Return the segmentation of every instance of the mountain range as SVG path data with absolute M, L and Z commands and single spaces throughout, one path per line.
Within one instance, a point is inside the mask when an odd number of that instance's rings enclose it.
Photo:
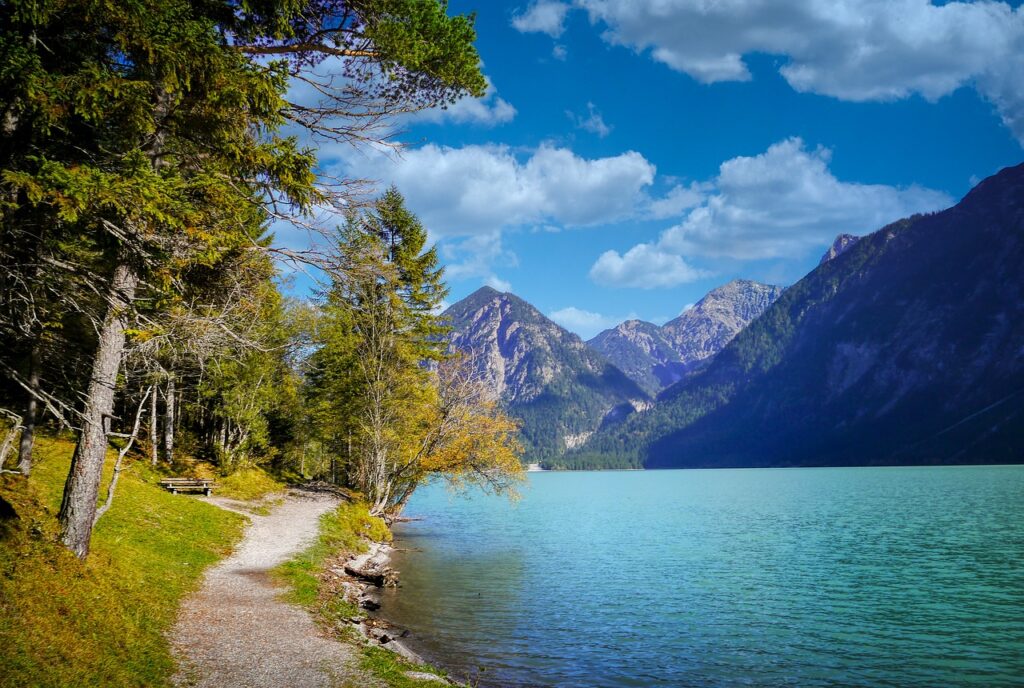
M 579 337 L 556 324 L 531 305 L 515 295 L 484 287 L 444 311 L 452 328 L 451 340 L 454 347 L 468 353 L 477 371 L 486 378 L 509 413 L 521 420 L 521 435 L 528 460 L 548 461 L 581 444 L 603 424 L 609 424 L 650 406 L 652 399 L 647 393 L 603 356 L 586 345 Z
M 592 348 L 601 353 L 652 395 L 678 381 L 707 362 L 747 325 L 773 303 L 783 291 L 782 287 L 763 284 L 748 280 L 735 280 L 710 292 L 697 303 L 661 327 L 641 320 L 630 320 L 602 332 L 587 342 Z
M 722 286 L 664 326 L 632 319 L 584 343 L 518 297 L 484 288 L 449 309 L 455 346 L 473 352 L 479 369 L 489 376 L 510 414 L 521 417 L 528 459 L 562 467 L 713 467 L 1020 462 L 1024 454 L 1024 167 L 1011 167 L 982 182 L 955 206 L 943 212 L 906 218 L 863 237 L 839 235 L 814 271 L 787 289 L 740 280 Z
M 955 206 L 943 212 L 904 219 L 851 243 L 785 292 L 698 373 L 663 391 L 651 411 L 595 436 L 579 450 L 579 460 L 597 464 L 611 460 L 649 467 L 688 467 L 1003 463 L 1024 461 L 1024 167 L 1009 168 L 982 182 Z

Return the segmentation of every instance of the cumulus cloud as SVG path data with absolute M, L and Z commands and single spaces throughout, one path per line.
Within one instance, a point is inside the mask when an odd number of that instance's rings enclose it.
M 593 281 L 604 286 L 632 287 L 649 289 L 663 287 L 670 287 L 700 279 L 708 274 L 687 264 L 681 256 L 664 250 L 655 245 L 643 243 L 631 248 L 623 255 L 611 250 L 602 254 L 591 268 L 589 275 Z
M 864 234 L 892 221 L 916 213 L 936 210 L 950 206 L 954 200 L 943 193 L 915 186 L 904 188 L 839 181 L 829 170 L 830 151 L 823 148 L 808 150 L 800 138 L 791 138 L 775 144 L 762 154 L 750 157 L 737 157 L 722 164 L 712 192 L 679 223 L 662 234 L 658 246 L 677 254 L 756 259 L 799 255 L 818 248 L 840 233 Z
M 714 181 L 690 186 L 688 190 L 703 196 L 687 211 L 680 222 L 664 231 L 656 242 L 638 244 L 622 255 L 608 250 L 591 266 L 590 277 L 601 285 L 649 288 L 673 286 L 708 275 L 686 262 L 700 256 L 746 260 L 804 255 L 829 243 L 839 233 L 865 234 L 897 219 L 917 213 L 939 210 L 954 203 L 945 193 L 915 186 L 905 188 L 840 181 L 829 171 L 830 151 L 823 148 L 808 150 L 801 138 L 792 138 L 774 144 L 760 155 L 734 158 L 722 164 Z M 666 207 L 694 201 L 692 196 L 680 193 L 684 200 L 674 200 L 672 192 L 665 198 Z
M 688 186 L 676 185 L 664 196 L 651 202 L 648 215 L 654 219 L 661 219 L 678 217 L 686 210 L 699 205 L 703 202 L 708 186 L 695 183 Z
M 523 13 L 515 15 L 512 20 L 512 26 L 517 30 L 524 33 L 534 32 L 547 34 L 553 38 L 559 37 L 564 31 L 564 21 L 570 6 L 566 3 L 549 0 L 535 0 Z
M 571 111 L 566 111 L 566 115 L 574 124 L 579 129 L 595 134 L 600 138 L 604 138 L 612 131 L 612 127 L 606 124 L 601 114 L 592 102 L 587 102 L 587 116 L 579 115 Z
M 648 202 L 646 190 L 654 181 L 655 167 L 640 154 L 632 151 L 609 157 L 589 159 L 578 156 L 569 149 L 545 145 L 522 155 L 505 145 L 470 145 L 457 148 L 430 144 L 405 151 L 398 159 L 379 152 L 356 156 L 349 154 L 344 163 L 350 176 L 393 182 L 405 196 L 409 207 L 422 219 L 434 238 L 485 234 L 502 228 L 535 225 L 581 226 L 612 222 L 633 215 Z
M 588 12 L 592 23 L 605 24 L 604 40 L 650 53 L 653 58 L 704 83 L 750 80 L 751 74 L 743 58 L 753 53 L 775 54 L 789 58 L 779 71 L 794 89 L 854 101 L 881 101 L 901 99 L 917 93 L 932 102 L 965 85 L 973 86 L 994 105 L 1008 128 L 1024 143 L 1024 8 L 996 2 L 947 2 L 937 6 L 926 0 L 843 0 L 839 2 L 808 2 L 804 0 L 731 0 L 725 3 L 702 0 L 577 0 Z
M 569 306 L 549 313 L 549 318 L 566 329 L 575 333 L 585 340 L 591 338 L 606 329 L 613 327 L 626 320 L 637 317 L 633 314 L 623 317 L 610 316 Z
M 467 279 L 477 277 L 487 279 L 494 278 L 493 270 L 495 266 L 514 267 L 518 265 L 518 258 L 515 253 L 504 248 L 500 229 L 445 242 L 440 247 L 442 256 L 444 259 L 446 276 L 452 279 Z

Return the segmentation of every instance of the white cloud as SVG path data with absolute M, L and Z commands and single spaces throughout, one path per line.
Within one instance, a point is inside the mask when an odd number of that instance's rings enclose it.
M 516 108 L 502 98 L 498 97 L 497 90 L 489 78 L 485 77 L 487 83 L 486 92 L 482 98 L 464 97 L 452 105 L 446 108 L 434 108 L 413 114 L 410 118 L 415 121 L 440 123 L 448 121 L 460 124 L 475 124 L 485 126 L 494 126 L 512 121 L 517 113 Z
M 406 198 L 408 207 L 419 216 L 434 238 L 485 234 L 504 228 L 534 225 L 578 226 L 610 223 L 636 214 L 648 201 L 645 190 L 654 181 L 655 167 L 640 154 L 632 151 L 615 156 L 592 159 L 582 158 L 569 149 L 546 145 L 521 156 L 505 145 L 472 145 L 454 148 L 429 144 L 408 150 L 397 158 L 380 153 L 353 155 L 344 148 L 340 149 L 348 176 L 382 180 L 396 185 Z
M 533 32 L 544 33 L 555 39 L 564 32 L 564 21 L 570 5 L 564 3 L 550 0 L 535 0 L 524 13 L 515 15 L 512 20 L 512 26 L 519 31 L 525 33 Z
M 611 250 L 607 251 L 601 255 L 592 267 L 589 273 L 593 281 L 604 286 L 632 287 L 649 289 L 663 287 L 670 287 L 697 280 L 707 275 L 704 271 L 696 269 L 687 264 L 681 256 L 663 250 L 652 244 L 642 243 L 633 247 L 623 255 Z
M 549 318 L 566 329 L 575 333 L 585 340 L 589 339 L 604 330 L 613 327 L 626 320 L 636 318 L 634 313 L 624 317 L 614 317 L 569 306 L 549 313 Z
M 567 60 L 568 52 L 566 46 L 559 44 L 555 44 L 552 49 L 552 55 L 556 60 L 563 61 Z
M 483 284 L 502 292 L 512 292 L 512 286 L 509 282 L 498 277 L 492 274 L 487 277 L 484 281 Z
M 624 254 L 607 250 L 591 267 L 590 278 L 601 285 L 648 288 L 675 286 L 708 275 L 686 262 L 697 257 L 728 258 L 746 260 L 800 256 L 827 246 L 838 233 L 864 234 L 913 213 L 934 211 L 950 206 L 954 200 L 944 193 L 915 186 L 905 188 L 840 181 L 829 171 L 830 151 L 824 149 L 808 150 L 800 138 L 791 138 L 772 145 L 761 155 L 734 158 L 722 164 L 718 176 L 710 183 L 694 184 L 651 204 L 651 214 L 682 206 L 684 201 L 692 206 L 679 223 L 664 231 L 655 243 L 639 243 Z
M 493 278 L 493 268 L 497 265 L 504 267 L 514 267 L 518 265 L 518 258 L 515 253 L 504 248 L 500 229 L 442 243 L 439 248 L 446 264 L 445 271 L 446 277 L 453 279 L 466 279 L 475 277 L 486 278 Z
M 588 12 L 592 23 L 604 22 L 604 40 L 649 52 L 653 58 L 702 82 L 743 81 L 752 78 L 743 57 L 758 52 L 788 57 L 779 71 L 794 89 L 854 101 L 883 101 L 901 99 L 917 93 L 932 102 L 963 86 L 973 86 L 996 107 L 1006 125 L 1024 144 L 1024 10 L 999 2 L 948 2 L 937 6 L 926 0 L 839 0 L 832 2 L 797 0 L 730 0 L 724 3 L 701 0 L 576 0 Z
M 844 182 L 837 179 L 829 170 L 830 151 L 820 148 L 809 152 L 800 138 L 791 138 L 772 145 L 765 153 L 751 157 L 737 157 L 722 164 L 712 192 L 678 224 L 663 233 L 657 246 L 674 254 L 756 259 L 800 255 L 826 244 L 838 233 L 864 234 L 895 220 L 916 213 L 937 210 L 951 205 L 953 200 L 943 193 L 915 186 L 905 188 Z
M 587 102 L 587 116 L 574 114 L 572 111 L 566 111 L 566 115 L 574 124 L 578 128 L 596 135 L 602 139 L 612 132 L 612 128 L 604 122 L 602 115 L 597 110 L 593 103 Z
M 703 202 L 706 193 L 709 189 L 708 185 L 693 183 L 689 186 L 675 185 L 665 196 L 650 203 L 649 214 L 653 219 L 662 219 L 680 216 L 684 211 L 699 205 Z

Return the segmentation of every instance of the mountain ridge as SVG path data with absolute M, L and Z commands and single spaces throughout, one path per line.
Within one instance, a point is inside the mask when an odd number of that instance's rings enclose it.
M 608 358 L 648 392 L 655 394 L 703 366 L 752 320 L 762 313 L 783 292 L 783 287 L 764 284 L 750 280 L 736 279 L 709 291 L 700 301 L 660 327 L 640 320 L 630 320 L 602 332 L 587 343 Z
M 1024 165 L 1007 168 L 979 184 L 951 209 L 897 221 L 856 241 L 795 284 L 720 353 L 707 368 L 663 391 L 654 409 L 593 437 L 576 453 L 592 463 L 610 455 L 649 467 L 692 467 L 1020 462 L 1024 455 Z

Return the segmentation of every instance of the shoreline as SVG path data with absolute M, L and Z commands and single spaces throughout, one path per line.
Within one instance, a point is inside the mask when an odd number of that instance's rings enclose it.
M 449 673 L 448 668 L 431 663 L 411 647 L 407 639 L 412 635 L 410 631 L 390 621 L 382 610 L 382 592 L 387 587 L 398 587 L 399 572 L 391 567 L 391 557 L 396 548 L 391 543 L 371 541 L 367 552 L 359 554 L 348 554 L 326 569 L 338 578 L 334 593 L 340 595 L 348 603 L 359 609 L 359 615 L 345 619 L 365 642 L 393 653 L 411 663 L 427 668 L 432 667 Z M 406 673 L 411 678 L 434 681 L 464 688 L 467 684 L 451 675 L 442 675 L 424 671 Z

